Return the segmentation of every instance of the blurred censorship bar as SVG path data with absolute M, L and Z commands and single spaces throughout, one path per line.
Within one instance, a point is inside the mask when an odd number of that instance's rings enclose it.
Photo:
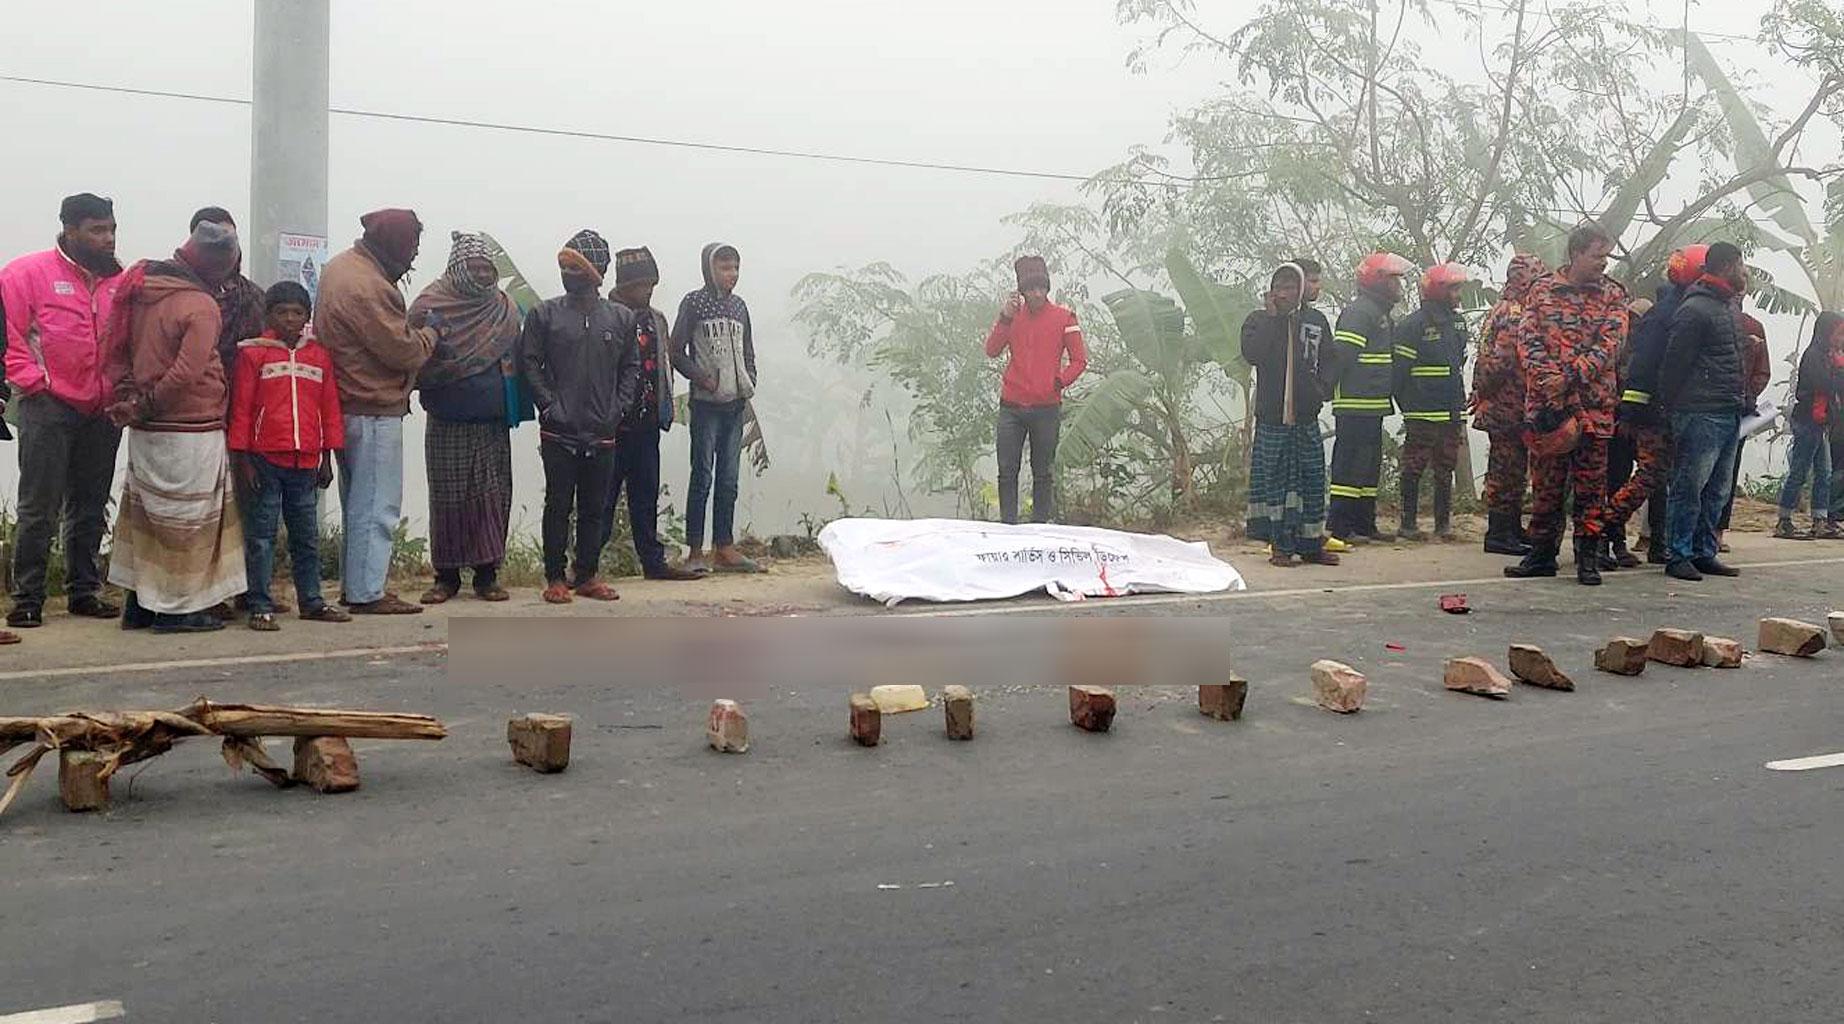
M 451 619 L 449 673 L 457 681 L 501 684 L 540 680 L 650 689 L 677 687 L 696 695 L 737 697 L 779 689 L 861 689 L 884 684 L 996 686 L 1001 685 L 1196 685 L 1221 682 L 1230 674 L 1230 641 L 1223 620 L 1215 618 L 1104 617 L 886 618 L 618 618 L 561 620 Z

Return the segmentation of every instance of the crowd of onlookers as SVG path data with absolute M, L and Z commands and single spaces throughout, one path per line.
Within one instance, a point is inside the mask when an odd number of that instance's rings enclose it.
M 408 302 L 402 284 L 420 253 L 422 224 L 410 209 L 380 209 L 361 218 L 362 236 L 322 268 L 315 293 L 290 280 L 263 290 L 243 275 L 236 223 L 223 208 L 200 209 L 171 257 L 121 264 L 112 201 L 86 192 L 63 200 L 56 244 L 0 269 L 8 398 L 14 404 L 20 471 L 9 627 L 42 626 L 53 538 L 61 529 L 68 611 L 165 633 L 219 630 L 242 610 L 254 630 L 275 630 L 287 604 L 271 594 L 278 526 L 285 524 L 300 619 L 344 623 L 353 615 L 412 614 L 460 595 L 466 571 L 477 598 L 507 600 L 497 575 L 506 552 L 512 497 L 511 430 L 535 418 L 546 481 L 542 539 L 547 603 L 618 598 L 598 567 L 624 496 L 637 558 L 649 579 L 696 580 L 708 573 L 761 571 L 735 544 L 734 523 L 744 422 L 758 374 L 749 308 L 736 293 L 741 257 L 727 244 L 705 247 L 702 287 L 684 297 L 673 319 L 651 304 L 660 269 L 647 248 L 613 250 L 597 232 L 579 231 L 557 254 L 565 294 L 522 311 L 506 292 L 486 237 L 455 232 L 445 271 Z M 403 494 L 403 424 L 414 391 L 429 419 L 425 435 L 433 586 L 414 604 L 387 589 Z M 673 562 L 657 531 L 661 434 L 674 424 L 676 376 L 688 379 L 692 461 L 684 560 Z M 342 595 L 333 603 L 321 593 L 317 500 L 339 481 Z M 122 432 L 128 447 L 106 578 L 126 592 L 122 606 L 105 598 L 100 557 Z
M 1738 574 L 1722 558 L 1746 437 L 1774 421 L 1759 406 L 1772 377 L 1764 326 L 1741 308 L 1749 281 L 1742 251 L 1732 244 L 1693 245 L 1674 252 L 1655 298 L 1637 297 L 1605 273 L 1614 240 L 1588 223 L 1571 233 L 1564 265 L 1553 269 L 1531 254 L 1519 254 L 1475 344 L 1459 305 L 1470 274 L 1459 264 L 1440 264 L 1422 273 L 1418 309 L 1397 315 L 1413 265 L 1393 253 L 1374 253 L 1357 268 L 1358 293 L 1332 324 L 1315 308 L 1321 267 L 1298 259 L 1275 270 L 1264 303 L 1243 325 L 1242 354 L 1256 371 L 1256 417 L 1249 513 L 1250 535 L 1270 542 L 1275 565 L 1336 564 L 1339 552 L 1376 540 L 1427 540 L 1419 525 L 1420 485 L 1432 469 L 1433 534 L 1451 540 L 1452 482 L 1466 418 L 1489 438 L 1486 551 L 1521 558 L 1504 572 L 1511 577 L 1556 576 L 1565 514 L 1572 518 L 1575 574 L 1582 584 L 1600 584 L 1602 572 L 1639 565 L 1627 542 L 1627 526 L 1642 506 L 1649 508 L 1648 558 L 1680 581 Z M 1792 540 L 1839 539 L 1844 499 L 1844 408 L 1844 317 L 1825 311 L 1798 362 L 1787 419 L 1792 439 L 1775 536 Z M 1400 454 L 1401 522 L 1396 532 L 1379 530 L 1376 517 L 1385 418 L 1399 411 L 1406 423 Z M 1327 473 L 1318 414 L 1329 403 L 1337 430 Z M 1810 529 L 1794 521 L 1803 506 L 1810 511 Z M 1475 354 L 1469 388 L 1463 377 L 1469 353 Z

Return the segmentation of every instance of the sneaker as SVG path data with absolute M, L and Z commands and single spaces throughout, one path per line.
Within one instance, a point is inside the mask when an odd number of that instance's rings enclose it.
M 324 603 L 317 606 L 305 609 L 299 614 L 299 618 L 305 621 L 340 623 L 350 622 L 352 617 L 347 611 L 333 605 Z
M 1722 577 L 1737 577 L 1741 575 L 1740 570 L 1726 564 L 1714 557 L 1702 559 L 1695 559 L 1692 563 L 1695 569 L 1705 575 L 1710 575 Z
M 1666 568 L 1666 574 L 1672 578 L 1689 582 L 1700 582 L 1705 578 L 1692 563 L 1680 561 L 1669 563 Z
M 274 613 L 270 612 L 253 612 L 249 614 L 248 628 L 255 631 L 279 631 L 281 627 L 276 621 Z
M 1835 540 L 1844 539 L 1844 531 L 1836 521 L 1826 520 L 1815 523 L 1811 533 L 1812 540 Z
M 15 607 L 7 614 L 6 623 L 11 628 L 36 628 L 43 625 L 42 609 L 36 605 L 26 605 L 22 604 Z

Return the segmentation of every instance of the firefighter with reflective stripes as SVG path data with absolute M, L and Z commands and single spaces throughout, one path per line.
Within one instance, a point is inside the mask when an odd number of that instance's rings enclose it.
M 1393 540 L 1395 535 L 1379 533 L 1376 522 L 1376 505 L 1382 460 L 1383 420 L 1394 411 L 1391 399 L 1395 329 L 1392 311 L 1403 295 L 1403 277 L 1415 269 L 1405 258 L 1391 253 L 1373 253 L 1357 266 L 1358 296 L 1340 312 L 1325 372 L 1333 387 L 1332 406 L 1337 429 L 1330 468 L 1328 531 L 1337 539 L 1352 544 Z
M 1417 525 L 1421 478 L 1431 467 L 1434 474 L 1433 499 L 1434 534 L 1443 543 L 1455 539 L 1451 529 L 1452 485 L 1459 454 L 1466 396 L 1462 375 L 1468 341 L 1467 324 L 1459 309 L 1460 292 L 1470 278 L 1465 267 L 1454 262 L 1432 266 L 1421 278 L 1421 306 L 1397 325 L 1394 350 L 1394 396 L 1406 424 L 1400 462 L 1401 510 L 1400 539 L 1419 542 L 1428 539 Z

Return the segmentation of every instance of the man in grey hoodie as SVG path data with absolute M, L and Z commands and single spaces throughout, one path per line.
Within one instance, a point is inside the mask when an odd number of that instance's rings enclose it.
M 746 414 L 758 377 L 748 305 L 734 291 L 740 275 L 740 256 L 733 246 L 715 243 L 705 246 L 701 258 L 705 285 L 682 299 L 672 333 L 672 366 L 694 383 L 690 402 L 691 472 L 686 519 L 687 558 L 683 566 L 693 572 L 713 568 L 720 572 L 759 572 L 761 567 L 737 550 L 734 543 L 734 510 L 739 488 L 740 460 Z M 713 557 L 707 562 L 703 546 L 707 500 L 710 504 Z

